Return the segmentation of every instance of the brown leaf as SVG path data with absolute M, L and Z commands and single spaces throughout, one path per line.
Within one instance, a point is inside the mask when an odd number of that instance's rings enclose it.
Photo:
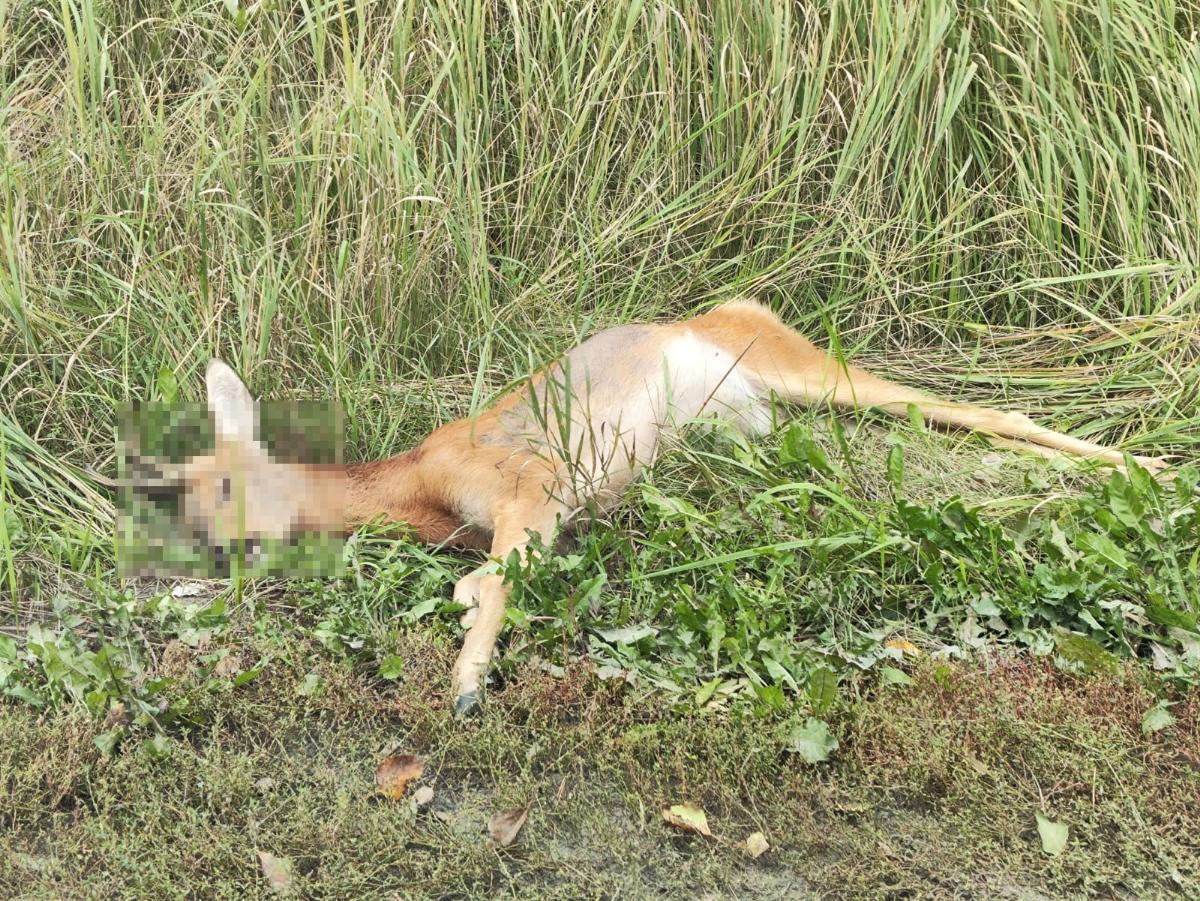
M 260 850 L 257 853 L 261 869 L 271 889 L 277 893 L 283 895 L 291 894 L 293 889 L 292 862 L 287 858 L 279 858 L 269 852 Z
M 500 847 L 509 847 L 515 840 L 529 814 L 530 806 L 507 809 L 496 814 L 489 820 L 487 828 L 492 841 Z
M 747 854 L 753 859 L 757 859 L 769 849 L 769 845 L 763 833 L 756 831 L 747 837 L 743 843 L 743 847 Z
M 221 677 L 227 677 L 236 675 L 243 670 L 243 664 L 241 655 L 234 651 L 231 651 L 216 662 L 213 670 L 214 674 Z
M 903 654 L 915 657 L 921 656 L 922 653 L 918 647 L 908 640 L 901 638 L 892 638 L 884 642 L 885 647 L 901 651 Z
M 402 754 L 389 756 L 380 763 L 375 773 L 376 785 L 381 793 L 394 801 L 402 797 L 409 783 L 421 776 L 424 769 L 424 759 L 415 755 Z
M 124 725 L 129 720 L 126 711 L 126 705 L 122 702 L 118 702 L 112 706 L 104 722 L 104 729 L 110 729 L 120 725 Z
M 712 837 L 704 811 L 690 804 L 678 804 L 662 810 L 662 817 L 669 825 L 707 837 Z

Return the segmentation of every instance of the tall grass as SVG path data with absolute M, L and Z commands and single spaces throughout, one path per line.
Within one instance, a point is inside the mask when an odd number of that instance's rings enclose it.
M 293 3 L 0 0 L 0 398 L 5 490 L 31 530 L 108 521 L 109 509 L 87 473 L 112 474 L 114 404 L 154 393 L 164 366 L 194 398 L 207 357 L 222 354 L 261 392 L 335 392 L 346 406 L 355 456 L 393 452 L 435 423 L 484 402 L 495 387 L 588 329 L 637 317 L 674 316 L 740 293 L 762 296 L 808 332 L 905 381 L 953 395 L 1010 402 L 1061 428 L 1135 449 L 1192 453 L 1200 439 L 1200 287 L 1200 4 L 1186 2 L 877 2 L 649 3 L 309 0 Z

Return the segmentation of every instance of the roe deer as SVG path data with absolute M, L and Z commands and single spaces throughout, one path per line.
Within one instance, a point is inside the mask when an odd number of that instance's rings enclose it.
M 218 436 L 212 453 L 158 469 L 157 482 L 180 490 L 183 518 L 218 547 L 240 540 L 289 537 L 306 530 L 348 531 L 377 518 L 405 524 L 430 543 L 448 542 L 489 550 L 492 560 L 457 581 L 453 597 L 468 608 L 462 620 L 469 629 L 453 671 L 454 709 L 460 715 L 473 711 L 505 617 L 507 590 L 494 562 L 525 548 L 534 534 L 550 547 L 559 529 L 588 504 L 611 505 L 640 470 L 652 461 L 665 438 L 702 413 L 731 423 L 746 434 L 761 434 L 771 426 L 774 400 L 880 409 L 903 416 L 911 403 L 933 422 L 972 429 L 1053 457 L 1060 451 L 1121 466 L 1120 452 L 1037 426 L 1027 416 L 934 398 L 838 362 L 757 303 L 739 299 L 682 322 L 620 326 L 597 333 L 475 417 L 443 425 L 408 452 L 391 459 L 343 466 L 294 464 L 271 459 L 257 438 L 256 403 L 235 372 L 215 358 L 207 368 L 208 403 Z M 1163 468 L 1161 458 L 1134 458 L 1151 470 Z

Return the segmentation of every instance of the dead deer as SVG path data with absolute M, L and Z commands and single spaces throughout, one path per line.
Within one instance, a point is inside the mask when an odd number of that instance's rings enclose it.
M 838 362 L 757 303 L 739 299 L 680 323 L 623 325 L 598 332 L 476 416 L 442 425 L 410 451 L 390 459 L 350 465 L 304 465 L 273 460 L 258 438 L 256 403 L 238 376 L 220 360 L 211 360 L 206 373 L 208 402 L 217 433 L 213 451 L 177 465 L 152 465 L 155 483 L 180 490 L 182 518 L 218 548 L 240 541 L 290 537 L 306 531 L 333 530 L 344 534 L 377 519 L 407 525 L 424 541 L 488 549 L 491 561 L 458 580 L 452 596 L 468 608 L 462 621 L 469 629 L 453 671 L 454 709 L 459 716 L 477 709 L 484 676 L 505 619 L 507 588 L 497 565 L 515 550 L 523 552 L 535 535 L 548 548 L 563 527 L 584 510 L 610 507 L 668 439 L 701 416 L 722 420 L 748 435 L 760 435 L 773 426 L 776 400 L 875 409 L 906 416 L 911 404 L 934 423 L 967 428 L 1051 457 L 1064 453 L 1121 467 L 1122 453 L 1038 426 L 1024 415 L 938 399 Z M 1164 465 L 1160 458 L 1133 458 L 1155 472 Z

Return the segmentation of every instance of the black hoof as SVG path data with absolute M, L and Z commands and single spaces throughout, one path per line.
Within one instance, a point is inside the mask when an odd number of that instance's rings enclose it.
M 455 701 L 454 706 L 454 717 L 460 720 L 477 715 L 481 709 L 478 691 L 471 691 L 458 696 Z

